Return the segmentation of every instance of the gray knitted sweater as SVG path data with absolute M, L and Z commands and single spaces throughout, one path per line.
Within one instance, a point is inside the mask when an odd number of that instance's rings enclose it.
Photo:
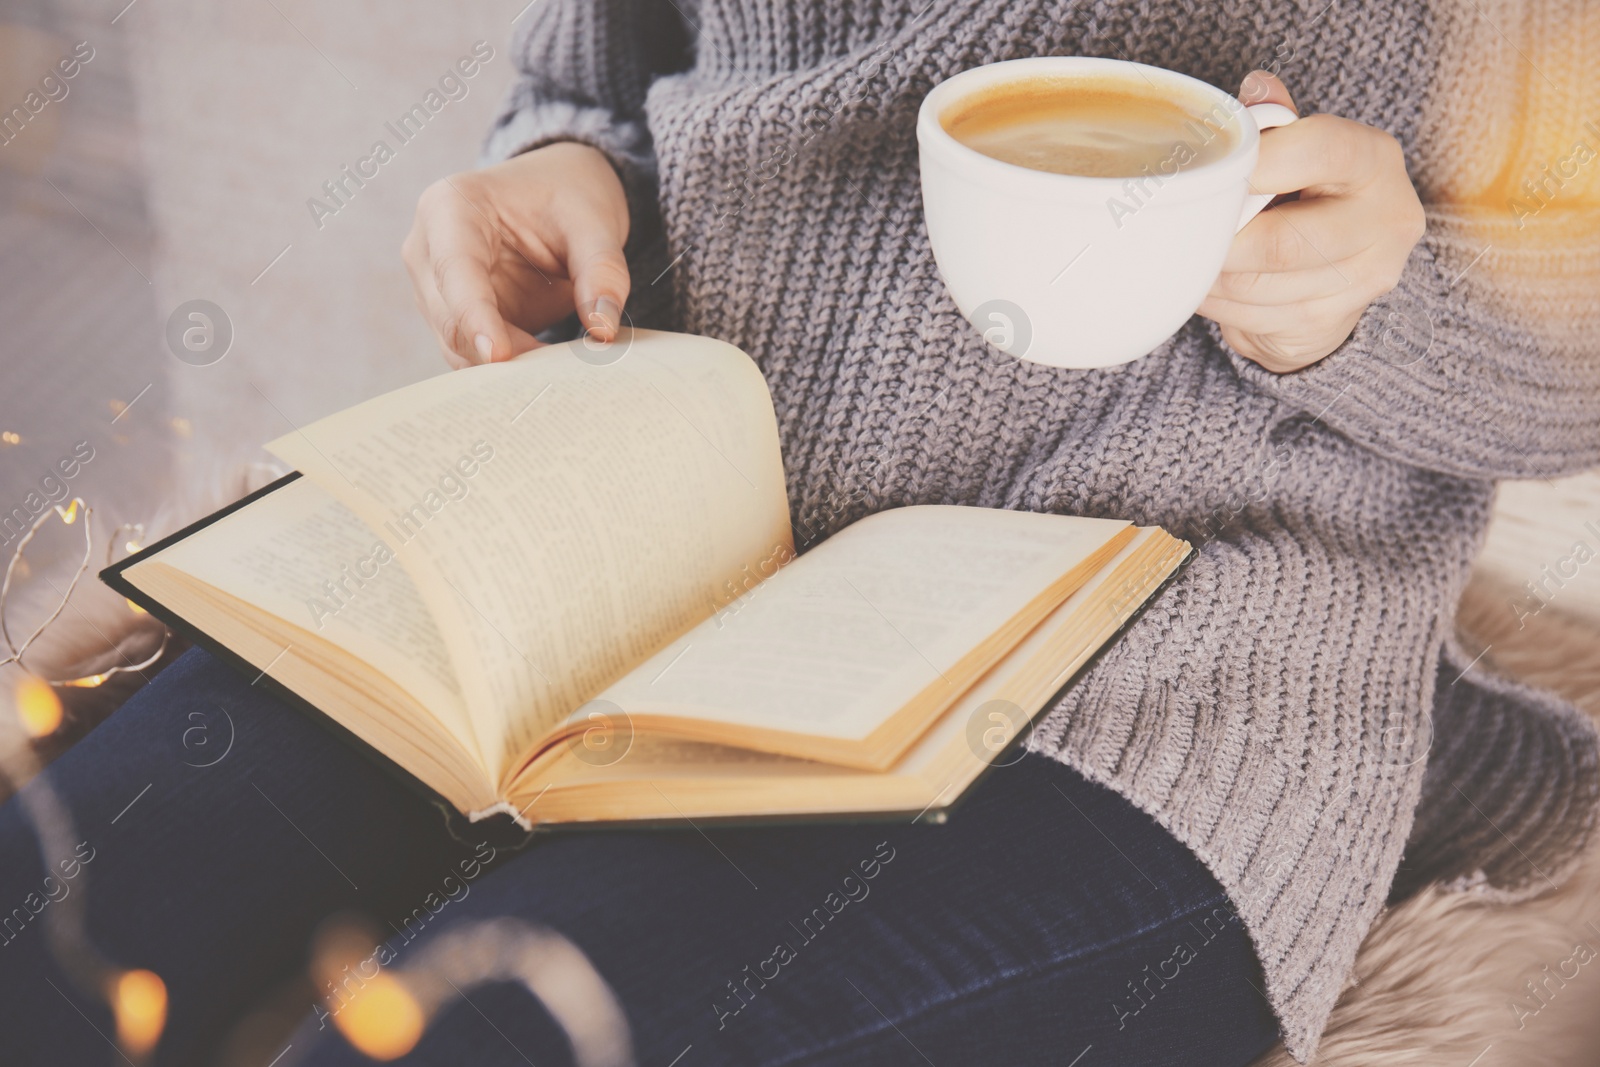
M 1593 827 L 1600 779 L 1594 730 L 1573 707 L 1492 675 L 1453 639 L 1453 610 L 1489 517 L 1495 478 L 1557 475 L 1600 464 L 1600 264 L 1591 250 L 1554 262 L 1528 250 L 1474 264 L 1486 239 L 1432 193 L 1449 177 L 1428 162 L 1449 152 L 1467 101 L 1489 91 L 1462 78 L 1514 79 L 1518 58 L 1504 47 L 1467 62 L 1462 51 L 1487 39 L 1418 1 L 1220 5 L 1191 0 L 1074 2 L 939 0 L 543 0 L 524 17 L 515 50 L 523 72 L 485 146 L 485 162 L 566 138 L 605 150 L 624 176 L 631 209 L 632 321 L 720 337 L 751 353 L 767 376 L 778 414 L 797 541 L 808 544 L 878 508 L 939 502 L 1116 517 L 1162 526 L 1197 543 L 1196 561 L 1040 724 L 1032 745 L 1132 798 L 1200 856 L 1228 890 L 1256 944 L 1289 1050 L 1308 1058 L 1385 898 L 1436 881 L 1510 897 L 1540 891 L 1561 876 Z M 921 214 L 914 121 L 920 99 L 934 83 L 972 65 L 1043 53 L 1121 57 L 1169 67 L 1232 90 L 1252 67 L 1281 67 L 1303 109 L 1336 113 L 1390 130 L 1404 144 L 1431 220 L 1397 290 L 1369 310 L 1350 341 L 1311 369 L 1278 377 L 1229 353 L 1213 325 L 1196 317 L 1153 355 L 1114 370 L 1066 371 L 997 358 L 951 304 L 931 259 Z M 1538 256 L 1549 273 L 1589 281 L 1534 316 L 1536 286 L 1517 280 L 1517 256 Z

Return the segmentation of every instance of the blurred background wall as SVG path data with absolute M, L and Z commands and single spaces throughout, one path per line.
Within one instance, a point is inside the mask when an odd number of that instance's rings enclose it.
M 334 4 L 281 0 L 220 4 L 190 0 L 7 0 L 0 10 L 0 110 L 23 109 L 0 133 L 0 360 L 0 511 L 17 506 L 82 441 L 94 454 L 68 483 L 106 519 L 141 521 L 175 496 L 193 498 L 245 461 L 263 457 L 259 444 L 337 408 L 445 369 L 430 334 L 415 311 L 399 251 L 419 191 L 440 176 L 472 166 L 481 136 L 512 74 L 507 42 L 526 0 L 457 5 L 395 0 Z M 45 572 L 76 558 L 82 543 L 58 535 L 51 525 L 28 552 L 32 571 Z M 361 187 L 347 177 L 381 140 L 394 152 Z M 391 128 L 418 103 L 438 107 L 404 144 Z M 487 54 L 472 77 L 439 84 L 458 62 Z M 176 311 L 179 359 L 166 334 Z M 336 201 L 323 186 L 337 179 L 345 191 Z M 64 78 L 60 62 L 78 57 L 75 74 Z M 312 197 L 337 212 L 311 212 Z

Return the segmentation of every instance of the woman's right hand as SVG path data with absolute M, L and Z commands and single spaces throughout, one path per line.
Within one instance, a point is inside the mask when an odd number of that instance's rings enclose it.
M 483 169 L 459 173 L 429 186 L 420 197 L 413 225 L 401 249 L 419 305 L 452 367 L 506 360 L 541 343 L 532 335 L 562 320 L 575 309 L 588 332 L 601 342 L 614 338 L 631 283 L 622 250 L 630 223 L 622 183 L 606 156 L 589 145 L 560 141 Z

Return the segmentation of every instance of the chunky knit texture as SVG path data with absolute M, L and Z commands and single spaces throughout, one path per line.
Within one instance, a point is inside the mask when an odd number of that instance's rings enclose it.
M 1541 891 L 1560 878 L 1594 826 L 1600 774 L 1594 730 L 1571 706 L 1495 677 L 1453 637 L 1453 610 L 1489 516 L 1495 478 L 1557 475 L 1600 464 L 1600 258 L 1595 242 L 1600 162 L 1588 163 L 1518 226 L 1512 197 L 1568 154 L 1600 96 L 1591 62 L 1600 26 L 1578 0 L 1531 6 L 1496 1 L 1219 5 L 1193 0 L 1081 2 L 942 0 L 545 0 L 530 11 L 515 47 L 523 73 L 485 147 L 485 162 L 567 138 L 602 148 L 624 176 L 632 214 L 633 321 L 720 337 L 750 352 L 766 374 L 778 413 L 797 540 L 809 544 L 876 509 L 946 503 L 1120 517 L 1163 525 L 1198 545 L 1187 572 L 1041 723 L 1032 744 L 1130 797 L 1194 850 L 1228 888 L 1256 943 L 1289 1050 L 1307 1059 L 1385 897 L 1436 881 L 1510 898 Z M 1232 90 L 1252 67 L 1279 68 L 1304 111 L 1332 112 L 1390 130 L 1403 143 L 1431 221 L 1395 292 L 1375 304 L 1339 351 L 1305 371 L 1278 377 L 1230 353 L 1213 325 L 1196 317 L 1151 356 L 1115 370 L 1063 371 L 999 358 L 954 309 L 931 259 L 921 215 L 913 118 L 929 87 L 970 66 L 1044 53 L 1121 57 L 1169 67 Z

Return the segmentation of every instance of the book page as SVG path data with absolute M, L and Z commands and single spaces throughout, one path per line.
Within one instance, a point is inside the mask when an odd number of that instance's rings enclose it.
M 158 560 L 225 592 L 318 636 L 372 665 L 430 710 L 473 754 L 479 751 L 445 643 L 413 582 L 361 519 L 306 478 L 299 478 L 161 551 Z
M 708 744 L 636 735 L 623 758 L 600 764 L 569 753 L 520 783 L 512 801 L 531 821 L 552 823 L 609 819 L 665 819 L 815 815 L 894 810 L 938 812 L 952 805 L 993 760 L 1002 775 L 1022 754 L 1009 746 L 1059 695 L 1059 691 L 1126 620 L 1129 605 L 1142 603 L 1179 564 L 1190 547 L 1155 528 L 1142 528 L 1112 560 L 1050 614 L 955 702 L 888 773 L 863 771 Z
M 863 739 L 921 691 L 942 680 L 952 685 L 951 699 L 970 681 L 945 677 L 973 648 L 996 633 L 1047 588 L 1129 526 L 1127 522 L 966 507 L 920 506 L 881 512 L 848 527 L 662 651 L 600 695 L 629 714 L 673 716 L 847 739 Z
M 499 739 L 489 765 L 504 768 L 572 710 L 793 554 L 775 418 L 761 373 L 743 353 L 719 341 L 650 331 L 628 331 L 608 351 L 579 341 L 535 350 L 509 362 L 468 368 L 414 385 L 324 419 L 267 446 L 361 516 L 412 574 L 444 636 L 480 737 Z

